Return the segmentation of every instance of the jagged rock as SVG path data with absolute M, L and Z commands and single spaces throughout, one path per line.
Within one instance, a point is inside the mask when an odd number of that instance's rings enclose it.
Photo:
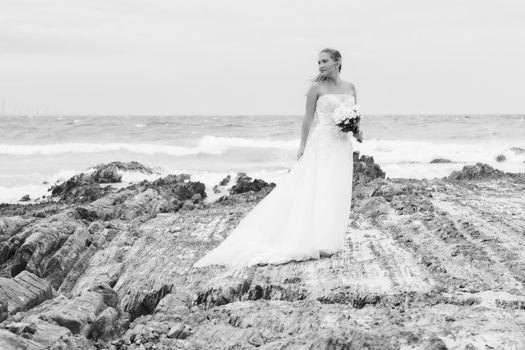
M 119 303 L 119 297 L 117 293 L 106 283 L 101 283 L 96 285 L 89 288 L 88 290 L 91 291 L 95 292 L 101 295 L 102 295 L 104 303 L 108 306 L 109 306 L 113 308 L 117 308 Z
M 195 204 L 201 202 L 203 198 L 202 197 L 201 193 L 196 193 L 192 196 L 191 201 L 191 202 Z
M 454 171 L 445 179 L 450 180 L 472 180 L 491 179 L 495 179 L 505 177 L 505 172 L 494 168 L 486 164 L 481 163 L 477 163 L 474 165 L 465 165 L 461 171 Z
M 27 271 L 23 271 L 14 278 L 11 279 L 0 277 L 0 302 L 7 306 L 7 310 L 10 315 L 33 307 L 48 299 L 53 297 L 53 292 L 49 283 L 45 280 Z
M 82 205 L 76 208 L 76 210 L 81 218 L 88 221 L 101 220 L 110 220 L 118 216 L 117 213 L 118 205 L 126 201 L 128 197 L 132 196 L 132 191 L 126 191 L 124 192 L 112 193 L 96 200 L 88 204 Z
M 40 344 L 31 340 L 16 334 L 8 330 L 0 329 L 0 349 L 5 350 L 15 350 L 26 349 L 30 350 L 45 349 L 44 345 Z
M 11 322 L 4 322 L 0 327 L 5 328 L 0 330 L 0 347 L 2 350 L 7 349 L 61 349 L 96 350 L 95 346 L 87 339 L 83 336 L 79 334 L 73 334 L 67 327 L 75 328 L 78 324 L 76 319 L 69 318 L 63 314 L 74 314 L 78 315 L 83 312 L 89 315 L 91 311 L 82 304 L 78 302 L 73 302 L 62 296 L 47 301 L 26 312 L 22 312 L 13 317 L 18 319 Z
M 90 176 L 83 174 L 76 175 L 62 183 L 54 185 L 49 189 L 52 197 L 58 197 L 61 201 L 76 202 L 90 202 L 102 197 L 111 191 L 109 187 L 102 187 L 97 183 L 92 181 Z
M 77 281 L 83 274 L 86 270 L 92 257 L 94 256 L 98 249 L 98 244 L 94 244 L 90 245 L 86 251 L 80 256 L 71 269 L 62 283 L 60 287 L 59 292 L 67 294 L 73 289 Z
M 438 163 L 451 163 L 451 160 L 442 158 L 438 158 L 434 159 L 430 162 L 431 164 Z
M 47 277 L 51 284 L 55 289 L 59 289 L 63 281 L 70 270 L 78 260 L 78 259 L 82 254 L 92 243 L 92 236 L 86 228 L 82 227 L 77 227 L 73 233 L 68 237 L 61 247 L 51 258 L 43 270 L 43 276 Z
M 506 159 L 507 158 L 503 155 L 501 154 L 496 157 L 496 161 L 501 162 L 505 161 Z
M 199 186 L 191 189 L 189 175 L 174 175 L 156 182 L 146 181 L 108 194 L 96 203 L 69 204 L 65 202 L 0 206 L 0 259 L 6 253 L 5 263 L 0 263 L 0 274 L 7 276 L 22 245 L 34 234 L 52 231 L 60 237 L 53 245 L 44 236 L 28 247 L 27 268 L 37 271 L 49 282 L 66 273 L 58 291 L 64 294 L 10 316 L 0 326 L 0 348 L 12 349 L 16 346 L 38 349 L 98 349 L 254 348 L 342 348 L 395 349 L 401 348 L 443 349 L 445 339 L 454 345 L 476 342 L 476 346 L 498 349 L 508 347 L 521 348 L 524 341 L 520 326 L 524 318 L 525 263 L 519 249 L 523 245 L 524 201 L 524 184 L 510 174 L 480 182 L 462 181 L 384 179 L 373 165 L 373 159 L 361 157 L 365 175 L 352 190 L 352 208 L 342 251 L 327 258 L 276 265 L 256 266 L 234 270 L 218 266 L 196 269 L 191 264 L 219 244 L 271 189 L 269 185 L 258 192 L 249 191 L 203 207 Z M 192 211 L 161 211 L 174 201 L 195 205 Z M 179 200 L 172 190 L 178 186 L 187 189 L 180 192 L 184 198 Z M 85 246 L 71 243 L 87 239 Z M 60 225 L 71 225 L 71 229 L 61 230 Z M 0 299 L 0 322 L 2 317 L 2 303 Z M 22 223 L 16 215 L 28 219 Z
M 256 179 L 252 181 L 252 178 L 248 176 L 245 173 L 239 172 L 235 180 L 235 183 L 230 190 L 230 195 L 244 193 L 250 191 L 258 192 L 264 188 L 268 186 L 272 188 L 276 186 L 275 183 L 268 183 L 261 179 Z
M 391 201 L 391 207 L 395 209 L 399 213 L 404 215 L 409 214 L 421 213 L 435 210 L 432 204 L 428 199 L 418 195 L 396 195 Z
M 5 216 L 0 218 L 0 242 L 6 240 L 10 237 L 17 233 L 24 227 L 35 220 L 25 218 L 20 216 L 13 216 L 11 217 Z M 2 255 L 0 252 L 0 263 L 3 263 L 1 256 Z
M 525 149 L 518 147 L 511 147 L 510 150 L 514 152 L 516 154 L 523 154 L 525 153 Z
M 410 184 L 388 183 L 378 187 L 372 194 L 372 197 L 383 197 L 388 201 L 392 201 L 393 197 L 404 194 L 410 194 L 408 195 L 415 193 L 413 188 Z
M 24 202 L 30 201 L 31 200 L 29 195 L 27 194 L 23 196 L 19 201 Z
M 96 318 L 106 307 L 103 301 L 103 296 L 97 293 L 86 291 L 79 296 L 72 299 L 68 299 L 63 296 L 59 296 L 50 303 L 44 306 L 43 310 L 39 312 L 39 317 L 45 319 L 52 320 L 58 324 L 68 329 L 74 334 L 80 334 L 87 337 Z
M 218 185 L 214 185 L 212 189 L 213 191 L 213 193 L 218 194 L 224 191 L 225 191 L 225 187 L 230 183 L 231 177 L 232 176 L 228 175 L 226 177 L 222 179 Z
M 47 262 L 52 256 L 76 229 L 84 227 L 84 225 L 76 220 L 75 212 L 65 212 L 45 219 L 28 228 L 16 236 L 12 237 L 12 241 L 18 242 L 15 245 L 21 244 L 15 255 L 15 262 L 10 273 L 14 276 L 25 269 L 42 277 Z
M 353 207 L 353 211 L 362 214 L 366 218 L 376 218 L 386 214 L 390 211 L 390 207 L 387 201 L 382 197 L 374 197 L 366 199 L 357 202 L 357 204 Z
M 191 327 L 188 326 L 180 322 L 172 326 L 168 332 L 167 335 L 168 338 L 182 339 L 186 339 L 191 333 Z
M 118 172 L 117 166 L 113 165 L 107 165 L 96 170 L 90 176 L 92 181 L 96 183 L 114 183 L 121 182 L 122 176 Z
M 353 184 L 354 188 L 359 185 L 365 184 L 375 179 L 380 178 L 385 178 L 385 173 L 381 169 L 379 165 L 374 162 L 374 158 L 370 156 L 363 155 L 359 159 L 359 152 L 353 152 Z
M 8 316 L 8 306 L 7 302 L 1 299 L 0 300 L 0 323 L 5 320 Z
M 98 315 L 94 322 L 89 334 L 89 338 L 96 340 L 100 338 L 108 338 L 116 332 L 116 321 L 118 317 L 118 311 L 112 307 L 108 307 Z
M 184 210 L 192 210 L 196 207 L 195 206 L 192 202 L 191 200 L 187 200 L 185 201 L 184 202 L 182 208 Z
M 229 175 L 228 174 L 225 178 L 220 181 L 219 185 L 222 186 L 226 186 L 230 181 L 231 180 L 231 176 Z
M 109 168 L 115 168 L 120 171 L 140 172 L 146 174 L 154 174 L 158 172 L 135 161 L 125 162 L 115 161 L 110 163 L 104 164 L 100 164 L 94 167 L 98 171 L 102 171 Z
M 13 333 L 18 334 L 26 333 L 33 334 L 36 332 L 36 328 L 33 324 L 29 323 L 19 322 L 14 322 L 16 323 L 11 323 L 6 325 L 6 328 Z
M 440 338 L 434 337 L 427 341 L 426 344 L 425 348 L 431 350 L 446 350 L 448 349 L 445 344 Z
M 148 174 L 154 174 L 153 170 L 142 165 L 136 162 L 125 163 L 119 162 L 113 162 L 106 164 L 101 164 L 97 165 L 92 173 L 83 173 L 76 175 L 61 183 L 53 185 L 49 190 L 52 192 L 52 196 L 64 201 L 75 203 L 81 203 L 94 201 L 113 191 L 112 188 L 108 186 L 101 187 L 100 184 L 120 182 L 122 177 L 117 171 L 136 171 Z
M 173 193 L 178 197 L 182 199 L 189 199 L 193 194 L 199 190 L 197 187 L 200 187 L 199 183 L 195 183 L 196 187 L 195 188 L 189 187 L 191 182 L 191 178 L 189 174 L 185 174 L 171 175 L 171 174 L 165 177 L 160 178 L 152 182 L 144 181 L 139 184 L 140 186 L 149 187 L 160 188 L 164 189 Z

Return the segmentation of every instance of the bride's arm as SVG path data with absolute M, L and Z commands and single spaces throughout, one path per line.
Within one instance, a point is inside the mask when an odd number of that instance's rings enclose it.
M 311 125 L 313 121 L 318 94 L 317 84 L 313 84 L 310 88 L 307 94 L 305 115 L 303 121 L 302 126 L 301 141 L 300 148 L 298 153 L 297 158 L 300 158 L 305 148 L 307 140 Z

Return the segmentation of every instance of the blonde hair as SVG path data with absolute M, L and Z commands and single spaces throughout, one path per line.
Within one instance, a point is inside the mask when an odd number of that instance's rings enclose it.
M 322 50 L 321 49 L 320 54 L 324 52 L 329 54 L 332 60 L 333 60 L 340 63 L 338 68 L 339 72 L 341 72 L 342 64 L 342 58 L 340 53 L 338 50 L 331 48 L 326 48 Z M 316 82 L 322 81 L 326 80 L 326 77 L 319 73 L 313 81 Z

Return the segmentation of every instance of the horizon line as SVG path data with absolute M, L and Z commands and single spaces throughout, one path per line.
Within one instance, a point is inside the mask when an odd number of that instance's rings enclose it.
M 74 117 L 244 117 L 301 117 L 305 115 L 301 114 L 251 114 L 247 113 L 245 114 L 48 114 L 36 115 L 28 114 L 6 115 L 0 115 L 0 118 L 13 118 L 22 117 L 29 118 L 52 117 L 63 117 L 67 118 Z M 395 117 L 402 116 L 461 116 L 465 117 L 498 116 L 525 116 L 525 113 L 370 113 L 363 116 L 372 117 L 376 117 L 391 116 Z

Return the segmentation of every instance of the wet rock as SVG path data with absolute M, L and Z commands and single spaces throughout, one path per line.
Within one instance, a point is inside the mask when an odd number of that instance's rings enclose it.
M 454 171 L 445 179 L 458 181 L 463 180 L 471 180 L 494 179 L 501 178 L 505 177 L 505 172 L 494 168 L 486 164 L 481 163 L 477 163 L 474 165 L 470 165 L 464 166 L 461 171 Z
M 235 184 L 230 190 L 230 195 L 243 193 L 251 191 L 258 192 L 267 187 L 271 187 L 272 188 L 276 186 L 275 183 L 268 183 L 262 179 L 258 179 L 252 180 L 253 179 L 245 174 L 245 173 L 239 172 L 235 180 Z
M 505 161 L 506 159 L 507 158 L 503 155 L 501 154 L 496 157 L 496 161 L 501 162 Z
M 451 160 L 442 158 L 435 158 L 437 159 L 433 159 L 430 163 L 434 164 L 437 163 L 451 163 Z

